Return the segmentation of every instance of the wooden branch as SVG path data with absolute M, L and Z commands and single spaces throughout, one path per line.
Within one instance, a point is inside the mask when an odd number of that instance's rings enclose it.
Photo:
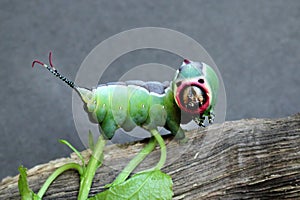
M 257 119 L 243 120 L 214 125 L 187 133 L 190 141 L 182 146 L 173 141 L 168 141 L 168 150 L 169 162 L 162 170 L 172 176 L 174 184 L 174 199 L 274 199 L 300 199 L 300 114 L 286 118 L 280 119 Z M 121 147 L 117 145 L 106 146 L 104 166 L 99 169 L 95 177 L 91 191 L 91 195 L 102 191 L 105 184 L 112 182 L 118 173 L 139 150 L 143 144 L 137 144 Z M 43 199 L 76 199 L 79 186 L 79 178 L 77 172 L 69 171 L 59 177 L 51 186 Z M 39 189 L 49 175 L 58 167 L 65 163 L 72 162 L 79 162 L 75 155 L 71 155 L 71 158 L 62 158 L 33 168 L 28 171 L 30 187 L 35 191 Z M 20 199 L 17 187 L 17 177 L 7 178 L 0 183 L 0 199 Z M 138 171 L 152 167 L 159 158 L 159 149 L 157 149 L 139 166 Z M 84 151 L 86 157 L 88 157 L 88 151 Z

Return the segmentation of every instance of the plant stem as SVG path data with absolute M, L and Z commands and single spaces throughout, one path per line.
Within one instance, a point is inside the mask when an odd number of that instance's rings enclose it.
M 145 158 L 148 155 L 152 152 L 156 145 L 156 142 L 158 142 L 160 146 L 161 152 L 161 156 L 159 161 L 155 167 L 144 171 L 160 170 L 163 166 L 165 164 L 166 158 L 166 147 L 163 139 L 159 133 L 156 129 L 149 130 L 153 136 L 150 140 L 148 144 L 142 149 L 136 157 L 132 159 L 129 163 L 122 171 L 112 183 L 107 186 L 110 186 L 124 182 L 132 172 Z
M 61 174 L 66 171 L 70 169 L 73 169 L 77 170 L 80 175 L 84 174 L 83 173 L 83 169 L 79 164 L 75 163 L 69 163 L 60 167 L 53 172 L 48 178 L 45 182 L 44 184 L 39 191 L 37 195 L 41 198 L 42 198 L 45 193 L 46 192 L 48 188 L 55 179 Z
M 156 129 L 152 129 L 151 131 L 150 129 L 151 134 L 153 135 L 160 146 L 161 154 L 160 160 L 159 161 L 155 167 L 154 166 L 154 170 L 160 170 L 163 166 L 165 164 L 167 155 L 165 143 L 163 139 L 159 133 Z
M 106 142 L 102 135 L 100 135 L 97 142 L 95 146 L 92 154 L 88 163 L 86 170 L 81 178 L 79 191 L 78 200 L 84 200 L 88 199 L 88 195 L 91 187 L 92 181 L 96 172 L 97 168 L 99 168 L 101 165 L 102 164 L 103 152 Z
M 132 172 L 145 158 L 148 155 L 152 152 L 156 145 L 156 140 L 153 138 L 151 138 L 148 144 L 141 150 L 137 156 L 132 159 L 129 163 L 122 171 L 112 183 L 107 186 L 110 186 L 118 184 L 119 184 L 125 181 Z

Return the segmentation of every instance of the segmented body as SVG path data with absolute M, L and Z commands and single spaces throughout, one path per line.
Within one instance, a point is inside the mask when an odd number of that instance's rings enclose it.
M 205 126 L 204 121 L 207 118 L 210 124 L 213 120 L 214 116 L 214 109 L 216 104 L 219 85 L 218 78 L 214 70 L 206 64 L 201 62 L 195 62 L 185 59 L 180 67 L 176 72 L 174 79 L 169 85 L 168 81 L 163 83 L 155 82 L 131 81 L 102 84 L 95 88 L 90 90 L 76 85 L 58 72 L 54 67 L 51 60 L 51 52 L 49 58 L 50 67 L 39 61 L 34 61 L 32 67 L 36 62 L 42 65 L 55 75 L 77 91 L 85 104 L 85 107 L 92 120 L 98 123 L 107 139 L 111 139 L 118 128 L 122 128 L 126 131 L 131 131 L 135 126 L 140 126 L 148 130 L 156 129 L 159 126 L 164 127 L 177 137 L 177 139 L 184 139 L 184 133 L 179 124 L 193 120 L 201 126 Z
M 130 131 L 137 126 L 140 126 L 149 130 L 158 126 L 162 126 L 171 131 L 175 135 L 176 133 L 183 134 L 182 130 L 180 128 L 180 111 L 173 97 L 173 93 L 167 82 L 163 83 L 155 82 L 131 81 L 125 82 L 109 83 L 101 85 L 91 91 L 93 94 L 93 98 L 86 104 L 88 112 L 91 116 L 100 126 L 105 136 L 109 139 L 111 139 L 118 128 L 122 128 L 126 131 Z
M 192 69 L 187 69 L 194 74 L 182 73 L 182 69 L 177 71 L 177 75 L 171 83 L 166 82 L 162 83 L 156 82 L 130 81 L 125 82 L 109 83 L 100 85 L 96 88 L 91 90 L 91 98 L 87 100 L 83 99 L 86 103 L 88 113 L 90 113 L 92 118 L 99 124 L 105 136 L 109 139 L 113 137 L 115 132 L 118 128 L 122 128 L 126 131 L 131 131 L 135 126 L 140 126 L 149 130 L 161 126 L 167 129 L 179 139 L 184 138 L 184 133 L 180 126 L 181 121 L 187 122 L 193 119 L 200 125 L 203 125 L 203 121 L 206 115 L 210 120 L 214 117 L 212 115 L 216 100 L 217 81 L 216 76 L 210 67 L 203 63 L 199 63 L 201 67 L 197 66 L 197 72 Z

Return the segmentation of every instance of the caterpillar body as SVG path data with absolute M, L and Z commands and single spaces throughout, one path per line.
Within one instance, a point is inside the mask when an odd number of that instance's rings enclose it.
M 102 84 L 92 89 L 87 89 L 76 85 L 58 72 L 53 65 L 51 59 L 51 52 L 49 55 L 49 66 L 37 60 L 33 62 L 32 67 L 36 63 L 40 64 L 77 91 L 84 103 L 84 106 L 92 121 L 98 123 L 103 134 L 107 139 L 111 139 L 117 129 L 122 128 L 126 131 L 131 131 L 134 127 L 139 126 L 148 130 L 154 129 L 160 126 L 165 128 L 171 132 L 179 140 L 185 138 L 184 132 L 179 124 L 194 120 L 199 126 L 204 126 L 204 122 L 207 117 L 208 123 L 212 123 L 214 118 L 214 110 L 217 100 L 217 96 L 219 85 L 218 77 L 213 69 L 203 62 L 195 62 L 185 59 L 180 67 L 176 72 L 174 79 L 169 83 L 135 81 L 117 82 Z

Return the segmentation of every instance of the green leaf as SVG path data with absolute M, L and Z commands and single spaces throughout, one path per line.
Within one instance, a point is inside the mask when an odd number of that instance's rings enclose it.
M 173 183 L 170 176 L 164 173 L 159 170 L 152 171 L 144 172 L 136 174 L 126 181 L 118 185 L 114 185 L 107 190 L 103 192 L 98 194 L 88 200 L 137 200 L 141 199 L 154 200 L 158 199 L 161 200 L 167 200 L 171 199 L 173 195 L 172 188 Z
M 19 168 L 20 176 L 19 174 L 18 186 L 20 195 L 22 200 L 41 200 L 41 198 L 37 195 L 29 188 L 27 180 L 27 172 L 26 174 L 27 169 L 22 166 L 20 166 Z
M 59 142 L 64 144 L 68 146 L 72 151 L 76 153 L 76 154 L 80 159 L 82 163 L 83 168 L 85 165 L 85 163 L 83 157 L 80 152 L 67 141 L 62 139 L 60 140 L 59 141 Z

